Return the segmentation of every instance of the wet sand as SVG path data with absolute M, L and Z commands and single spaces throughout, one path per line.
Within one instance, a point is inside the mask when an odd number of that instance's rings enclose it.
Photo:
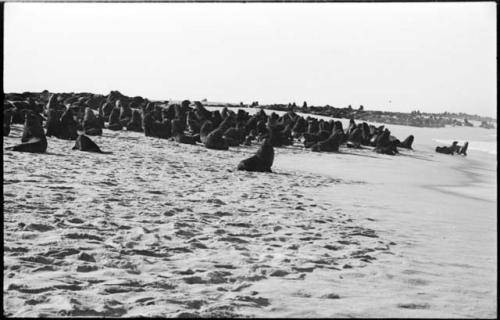
M 416 144 L 415 151 L 401 150 L 401 155 L 394 157 L 376 154 L 371 149 L 357 150 L 342 148 L 340 154 L 316 154 L 297 146 L 277 149 L 272 174 L 240 172 L 235 170 L 239 161 L 255 152 L 258 146 L 232 148 L 228 151 L 219 151 L 146 137 L 141 133 L 104 131 L 103 137 L 91 137 L 108 155 L 71 151 L 74 142 L 48 138 L 48 153 L 43 155 L 4 151 L 4 313 L 13 316 L 161 316 L 376 317 L 496 317 L 496 156 L 454 157 L 434 153 L 430 146 Z M 20 142 L 22 126 L 13 125 L 10 137 L 4 137 L 4 148 Z

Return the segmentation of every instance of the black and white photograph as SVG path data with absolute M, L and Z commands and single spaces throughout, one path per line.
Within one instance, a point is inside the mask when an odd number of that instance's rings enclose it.
M 0 2 L 3 9 L 3 317 L 112 318 L 487 318 L 498 318 L 497 117 L 497 2 L 205 2 L 199 1 L 135 2 L 25 2 Z

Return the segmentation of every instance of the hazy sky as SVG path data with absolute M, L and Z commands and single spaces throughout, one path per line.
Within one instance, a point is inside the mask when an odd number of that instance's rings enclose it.
M 307 101 L 309 105 L 330 105 L 338 107 L 365 105 L 365 109 L 409 112 L 416 109 L 432 112 L 451 111 L 496 116 L 496 4 L 492 2 L 480 3 L 274 3 L 270 4 L 216 3 L 130 3 L 60 3 L 5 3 L 4 56 L 4 88 L 5 92 L 40 91 L 45 89 L 56 92 L 91 92 L 107 94 L 111 90 L 118 90 L 127 95 L 139 95 L 152 99 L 183 99 L 234 102 L 286 103 Z

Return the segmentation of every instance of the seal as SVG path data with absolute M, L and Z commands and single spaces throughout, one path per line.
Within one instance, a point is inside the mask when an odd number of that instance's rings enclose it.
M 347 126 L 346 133 L 349 137 L 351 133 L 355 128 L 357 128 L 356 124 L 353 118 L 350 118 L 348 128 Z
M 127 123 L 131 120 L 132 114 L 132 110 L 129 105 L 126 105 L 122 104 L 120 100 L 117 100 L 116 105 L 120 107 L 120 110 L 119 121 L 121 124 L 121 125 L 126 127 Z
M 122 130 L 123 126 L 119 119 L 120 119 L 120 109 L 117 107 L 115 107 L 111 112 L 109 117 L 108 124 L 108 129 L 115 131 Z
M 468 146 L 468 142 L 465 142 L 464 144 L 457 153 L 461 155 L 465 156 L 468 154 L 466 153 Z
M 192 136 L 188 136 L 184 134 L 185 123 L 184 125 L 182 121 L 183 120 L 175 118 L 177 119 L 172 120 L 171 123 L 171 131 L 175 141 L 182 144 L 196 144 L 196 139 Z
M 200 127 L 200 122 L 194 111 L 189 111 L 187 114 L 187 119 L 188 129 L 189 133 L 193 134 L 197 134 L 201 132 L 200 131 L 201 125 Z
M 202 124 L 200 131 L 200 137 L 201 143 L 205 144 L 207 140 L 208 135 L 213 131 L 213 125 L 211 121 L 207 120 Z
M 77 130 L 77 125 L 78 125 L 74 118 L 73 112 L 71 108 L 68 108 L 62 115 L 59 122 L 60 126 L 59 134 L 57 137 L 61 139 L 70 140 L 74 140 L 76 139 L 78 135 Z
M 99 107 L 100 115 L 106 119 L 109 119 L 109 117 L 114 108 L 113 104 L 111 102 L 106 101 Z
M 167 139 L 171 137 L 171 121 L 167 119 L 161 122 L 159 121 L 154 121 L 153 124 L 153 131 L 156 137 L 163 139 Z
M 127 131 L 143 132 L 141 115 L 139 111 L 136 108 L 134 111 L 133 109 L 131 120 L 127 123 L 126 128 L 127 126 Z
M 250 117 L 249 113 L 242 109 L 238 109 L 236 116 L 236 120 L 238 123 L 243 122 L 244 122 L 248 121 Z
M 383 133 L 377 137 L 376 146 L 374 151 L 378 153 L 380 153 L 390 155 L 394 155 L 398 152 L 396 147 L 395 140 L 391 141 L 390 138 L 390 131 L 386 128 Z
M 369 125 L 365 122 L 362 123 L 361 132 L 361 144 L 364 145 L 370 145 L 370 141 L 371 137 L 370 133 L 370 129 Z
M 237 170 L 251 171 L 256 172 L 272 172 L 271 169 L 274 159 L 274 151 L 273 147 L 270 142 L 269 139 L 265 139 L 263 143 L 257 151 L 252 157 L 242 160 L 238 165 Z
M 60 119 L 63 113 L 53 108 L 52 108 L 48 110 L 48 112 L 46 124 L 46 135 L 47 137 L 56 136 L 54 137 L 59 137 L 61 129 L 61 126 Z
M 331 135 L 330 135 L 328 139 L 321 141 L 312 146 L 311 150 L 315 152 L 337 152 L 339 151 L 339 147 L 343 139 L 343 135 L 341 132 L 337 131 L 333 131 Z
M 238 146 L 244 142 L 245 138 L 245 133 L 244 124 L 242 123 L 238 123 L 236 127 L 232 127 L 228 129 L 224 132 L 223 137 L 227 142 L 229 146 Z
M 356 129 L 351 130 L 349 136 L 347 140 L 347 147 L 352 148 L 361 148 L 362 138 L 362 130 L 360 127 L 354 128 Z
M 219 110 L 216 110 L 212 112 L 212 115 L 211 120 L 213 124 L 214 128 L 216 128 L 222 123 L 223 119 Z
M 24 143 L 11 147 L 6 148 L 6 150 L 25 152 L 38 153 L 45 153 L 47 148 L 47 142 L 45 134 L 42 125 L 39 120 L 37 116 L 32 112 L 27 112 L 25 116 L 25 121 L 24 125 L 22 142 Z M 25 137 L 28 140 L 24 140 Z M 24 134 L 26 131 L 26 135 Z
M 209 149 L 220 150 L 228 150 L 229 148 L 228 142 L 223 138 L 224 132 L 225 132 L 224 127 L 222 125 L 217 128 L 208 134 L 206 138 L 204 143 L 205 147 Z M 200 140 L 201 138 L 201 133 L 200 135 Z
M 90 107 L 86 107 L 85 109 L 85 113 L 84 118 L 82 124 L 84 132 L 88 135 L 102 135 L 102 129 L 100 124 L 98 120 Z
M 75 144 L 72 150 L 77 150 L 90 152 L 103 153 L 97 145 L 88 137 L 84 135 L 79 135 L 76 140 Z
M 47 103 L 44 111 L 48 116 L 49 110 L 53 109 L 57 109 L 57 98 L 58 98 L 57 94 L 51 94 L 49 98 Z
M 202 123 L 207 120 L 211 120 L 212 116 L 212 113 L 205 108 L 202 104 L 201 102 L 197 101 L 195 103 L 195 110 L 194 112 L 197 118 L 198 120 L 199 118 L 200 123 Z
M 317 134 L 311 134 L 306 132 L 302 134 L 304 139 L 304 147 L 306 148 L 310 148 L 317 143 L 324 140 L 328 139 L 331 134 L 330 132 L 326 131 L 321 131 Z
M 174 104 L 168 104 L 167 107 L 162 109 L 162 114 L 163 120 L 164 122 L 167 118 L 169 121 L 174 119 L 176 114 L 176 108 Z
M 246 131 L 249 132 L 257 128 L 258 118 L 255 116 L 251 116 L 247 121 L 245 127 Z
M 146 137 L 155 137 L 156 135 L 154 131 L 153 125 L 154 121 L 153 117 L 151 113 L 152 112 L 147 112 L 144 115 L 143 119 L 142 117 L 142 125 Z
M 22 142 L 27 142 L 33 138 L 40 138 L 42 134 L 38 133 L 39 127 L 42 128 L 42 132 L 43 134 L 42 120 L 40 120 L 39 116 L 40 115 L 32 111 L 26 110 L 24 113 L 25 119 L 22 136 L 21 139 Z M 45 137 L 45 134 L 42 135 Z M 36 123 L 36 125 L 33 124 Z
M 459 150 L 458 149 L 457 145 L 459 143 L 456 141 L 454 141 L 451 146 L 441 146 L 443 147 L 437 146 L 435 150 L 435 151 L 439 153 L 447 154 L 451 154 L 452 155 Z M 467 144 L 468 146 L 468 143 Z
M 30 110 L 31 110 L 30 106 L 27 102 L 23 101 L 9 101 L 9 103 L 12 107 L 12 118 L 11 123 L 14 124 L 24 124 L 25 120 L 25 113 Z

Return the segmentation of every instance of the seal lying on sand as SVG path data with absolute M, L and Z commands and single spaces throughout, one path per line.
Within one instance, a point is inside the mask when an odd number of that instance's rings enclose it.
M 339 151 L 339 147 L 343 138 L 343 134 L 342 133 L 338 131 L 334 131 L 330 136 L 328 139 L 319 142 L 312 146 L 311 150 L 315 152 L 337 152 Z
M 262 172 L 272 172 L 271 169 L 274 159 L 274 151 L 273 147 L 270 142 L 269 139 L 265 139 L 263 144 L 261 146 L 257 151 L 255 155 L 251 157 L 241 161 L 238 165 L 237 169 L 240 170 Z
M 25 143 L 11 147 L 5 148 L 8 150 L 24 152 L 41 153 L 45 153 L 47 148 L 47 142 L 45 134 L 42 125 L 39 120 L 33 112 L 27 112 L 25 116 L 25 120 L 22 141 Z
M 454 141 L 451 146 L 442 146 L 444 147 L 437 146 L 435 150 L 436 152 L 445 154 L 449 154 L 453 155 L 454 153 L 458 151 L 457 144 L 459 143 L 456 141 Z
M 171 128 L 172 136 L 176 142 L 183 144 L 196 144 L 196 139 L 192 136 L 188 136 L 184 134 L 184 129 L 185 125 L 183 124 L 181 119 L 177 119 L 172 120 L 171 123 Z
M 383 133 L 376 139 L 376 146 L 374 150 L 375 152 L 390 155 L 394 155 L 398 153 L 396 146 L 396 141 L 392 140 L 391 142 L 390 137 L 390 131 L 386 128 Z
M 76 142 L 72 150 L 88 151 L 89 152 L 103 153 L 97 145 L 88 137 L 84 135 L 79 135 L 76 140 Z
M 163 122 L 158 120 L 154 118 L 154 113 L 150 112 L 146 112 L 142 120 L 142 126 L 147 137 L 155 137 L 165 139 L 171 138 L 171 121 L 166 118 Z M 161 114 L 159 116 L 161 119 Z

